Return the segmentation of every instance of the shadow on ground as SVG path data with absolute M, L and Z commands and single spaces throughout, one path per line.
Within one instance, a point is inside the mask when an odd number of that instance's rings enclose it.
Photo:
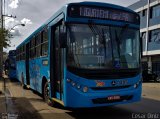
M 112 119 L 119 119 L 117 118 L 124 119 L 128 119 L 133 118 L 131 117 L 135 115 L 134 114 L 140 113 L 148 115 L 146 114 L 149 113 L 159 113 L 160 107 L 159 108 L 160 102 L 160 101 L 152 100 L 153 99 L 142 98 L 142 101 L 140 102 L 130 104 L 122 105 L 112 106 L 99 108 L 95 108 L 81 109 L 75 110 L 71 112 L 66 112 L 72 117 L 78 119 L 107 119 L 105 118 Z
M 123 105 L 111 106 L 107 107 L 95 108 L 76 109 L 72 110 L 67 108 L 65 108 L 59 105 L 56 105 L 53 109 L 53 110 L 57 108 L 63 110 L 63 112 L 61 113 L 57 113 L 56 111 L 53 113 L 40 113 L 41 111 L 46 110 L 49 108 L 47 107 L 44 109 L 36 110 L 30 102 L 30 101 L 35 102 L 40 102 L 44 103 L 42 99 L 35 98 L 31 98 L 21 97 L 20 98 L 16 97 L 14 98 L 12 98 L 13 107 L 10 108 L 15 109 L 19 110 L 18 111 L 19 117 L 18 119 L 107 119 L 105 118 L 112 119 L 116 119 L 120 118 L 125 119 L 130 119 L 134 113 L 159 113 L 160 107 L 160 101 L 155 100 L 146 98 L 141 98 L 143 99 L 139 102 Z M 1 102 L 1 97 L 0 100 Z
M 27 98 L 14 98 L 6 97 L 8 98 L 4 100 L 7 102 L 5 106 L 7 107 L 5 107 L 6 109 L 6 114 L 8 114 L 8 118 L 15 119 L 42 119 L 42 118 L 39 113 L 36 113 L 36 111 L 34 107 L 32 105 Z M 1 102 L 1 98 L 0 100 Z

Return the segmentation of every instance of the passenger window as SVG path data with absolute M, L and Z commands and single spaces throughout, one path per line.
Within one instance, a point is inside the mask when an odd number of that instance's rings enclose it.
M 41 47 L 42 49 L 41 48 L 42 52 L 42 56 L 48 56 L 48 32 L 46 28 L 42 33 L 42 42 Z
M 41 33 L 39 33 L 36 37 L 36 44 L 35 51 L 36 49 L 35 53 L 36 51 L 36 57 L 40 57 L 41 55 Z

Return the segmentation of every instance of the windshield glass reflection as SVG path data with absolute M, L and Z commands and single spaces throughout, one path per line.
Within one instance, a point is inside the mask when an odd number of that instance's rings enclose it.
M 68 35 L 68 39 L 67 60 L 67 65 L 69 66 L 82 68 L 99 69 L 97 68 L 113 69 L 117 69 L 138 68 L 139 66 L 139 31 L 135 29 L 128 28 L 127 26 L 123 27 L 104 26 L 100 25 L 89 25 L 73 24 L 68 26 L 68 30 L 67 31 Z

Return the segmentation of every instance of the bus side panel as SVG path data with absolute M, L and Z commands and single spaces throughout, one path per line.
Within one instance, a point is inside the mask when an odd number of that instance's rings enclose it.
M 30 79 L 29 77 L 30 81 L 30 88 L 36 90 L 36 81 L 35 83 L 36 80 L 35 79 L 36 75 L 35 77 L 36 73 L 36 68 L 37 64 L 36 66 L 36 60 L 30 60 L 29 63 L 29 75 Z
M 41 74 L 40 78 L 41 77 L 38 81 L 38 90 L 41 94 L 42 92 L 42 81 L 43 77 L 47 79 L 45 80 L 49 81 L 50 76 L 49 67 L 49 62 L 48 57 L 44 57 L 46 58 L 41 58 L 41 60 L 39 60 L 38 65 L 39 63 L 41 68 L 40 69 L 40 76 Z
M 24 79 L 24 83 L 26 86 L 26 72 L 25 61 L 18 61 L 17 63 L 16 61 L 16 65 L 17 73 L 16 71 L 17 75 L 17 79 L 21 82 L 22 82 L 22 75 Z
M 44 76 L 47 80 L 49 76 L 47 75 L 49 74 L 48 71 L 48 67 L 47 63 L 48 61 L 47 57 L 45 58 L 39 58 L 32 60 L 30 60 L 29 68 L 30 72 L 29 70 L 30 76 L 30 87 L 35 90 L 39 92 L 39 93 L 43 92 L 41 91 L 42 87 L 42 80 Z

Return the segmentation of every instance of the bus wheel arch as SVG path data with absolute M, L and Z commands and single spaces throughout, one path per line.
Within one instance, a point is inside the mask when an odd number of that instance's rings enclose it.
M 41 90 L 43 98 L 44 98 L 44 94 L 43 96 L 44 91 L 43 93 L 45 84 L 47 82 L 47 78 L 43 76 L 42 79 L 42 90 Z
M 49 94 L 49 82 L 48 82 L 46 77 L 43 77 L 42 80 L 42 95 L 44 100 L 48 105 L 53 106 L 54 104 L 54 102 L 50 99 Z

